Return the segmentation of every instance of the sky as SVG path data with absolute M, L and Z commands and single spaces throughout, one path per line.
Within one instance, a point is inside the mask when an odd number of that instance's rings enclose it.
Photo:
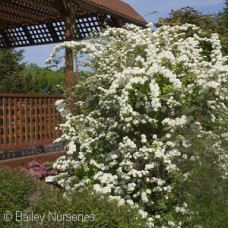
M 182 7 L 190 6 L 201 12 L 206 13 L 215 13 L 222 9 L 224 5 L 224 0 L 125 0 L 123 1 L 129 4 L 142 16 L 149 22 L 153 22 L 153 23 L 157 22 L 160 17 L 168 17 L 170 12 L 172 9 L 176 10 Z M 34 63 L 40 66 L 44 67 L 46 66 L 45 61 L 49 56 L 52 50 L 57 44 L 52 44 L 50 45 L 43 45 L 31 47 L 21 48 L 25 50 L 24 55 L 25 56 L 24 61 L 28 63 Z M 158 13 L 150 14 L 155 11 Z

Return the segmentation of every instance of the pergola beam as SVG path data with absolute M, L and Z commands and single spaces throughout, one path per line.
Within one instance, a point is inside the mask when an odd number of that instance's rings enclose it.
M 74 8 L 71 1 L 61 0 L 59 2 L 59 3 L 61 7 L 61 11 L 65 25 L 65 39 L 66 41 L 70 41 L 75 40 L 75 24 L 76 16 L 74 10 Z M 70 48 L 66 48 L 65 51 L 65 86 L 68 88 L 72 88 L 75 82 L 75 80 L 73 76 L 74 72 L 73 57 L 73 52 Z
M 44 44 L 83 39 L 89 37 L 93 31 L 100 31 L 103 27 L 104 20 L 111 26 L 121 27 L 126 23 L 133 23 L 141 26 L 145 26 L 147 22 L 129 5 L 120 0 L 41 0 L 37 1 L 33 0 L 0 0 L 0 48 L 11 48 Z M 65 84 L 67 88 L 71 88 L 75 84 L 76 80 L 74 76 L 73 55 L 73 51 L 66 47 L 65 54 Z

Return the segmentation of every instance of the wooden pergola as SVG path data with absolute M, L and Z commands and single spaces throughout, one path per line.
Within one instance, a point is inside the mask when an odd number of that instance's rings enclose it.
M 148 23 L 129 5 L 120 0 L 0 0 L 0 48 L 11 48 L 28 46 L 46 44 L 67 41 L 84 39 L 90 36 L 92 32 L 101 30 L 105 24 L 116 27 L 121 27 L 126 23 L 133 23 L 143 27 Z M 70 49 L 66 49 L 65 54 L 65 74 L 66 72 L 65 83 L 67 88 L 71 88 L 74 83 L 73 74 L 73 54 Z

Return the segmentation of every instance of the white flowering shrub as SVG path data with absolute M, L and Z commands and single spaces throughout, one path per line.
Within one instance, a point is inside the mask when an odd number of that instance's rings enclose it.
M 77 53 L 88 53 L 92 76 L 74 87 L 72 96 L 67 100 L 61 100 L 56 103 L 58 109 L 67 121 L 60 126 L 63 133 L 60 139 L 65 143 L 66 155 L 57 160 L 54 167 L 62 171 L 57 181 L 67 190 L 90 186 L 96 193 L 109 195 L 111 199 L 119 200 L 119 205 L 128 204 L 138 209 L 141 216 L 148 220 L 148 227 L 182 227 L 184 220 L 183 216 L 189 217 L 190 213 L 186 203 L 178 201 L 176 190 L 178 183 L 186 180 L 191 170 L 186 168 L 185 164 L 194 163 L 198 156 L 196 150 L 191 150 L 195 138 L 211 138 L 215 139 L 214 151 L 217 155 L 220 166 L 225 178 L 227 174 L 227 154 L 222 143 L 228 139 L 224 125 L 228 112 L 227 102 L 228 98 L 227 76 L 228 68 L 225 63 L 227 59 L 222 56 L 220 43 L 217 35 L 213 34 L 210 39 L 201 37 L 199 29 L 193 25 L 186 24 L 182 26 L 165 26 L 152 33 L 150 28 L 143 29 L 133 25 L 127 25 L 123 28 L 109 28 L 100 34 L 98 38 L 88 42 L 66 42 L 55 48 L 49 60 L 50 63 L 62 48 L 71 48 Z M 72 114 L 68 109 L 70 103 Z

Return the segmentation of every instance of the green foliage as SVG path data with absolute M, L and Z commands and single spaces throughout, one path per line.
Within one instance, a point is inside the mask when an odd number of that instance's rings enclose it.
M 5 211 L 11 211 L 14 215 L 16 211 L 21 211 L 26 210 L 35 198 L 43 197 L 47 192 L 51 192 L 50 186 L 45 185 L 31 176 L 17 170 L 13 170 L 5 167 L 0 167 L 0 184 L 1 188 L 0 193 L 0 227 L 17 227 L 17 223 L 15 219 L 10 222 L 5 222 L 3 216 Z
M 192 211 L 191 220 L 185 222 L 185 227 L 196 227 L 196 224 L 206 228 L 215 228 L 219 227 L 224 228 L 228 227 L 228 178 L 224 176 L 224 170 L 227 165 L 225 161 L 221 168 L 220 160 L 221 162 L 221 156 L 219 152 L 215 153 L 216 148 L 215 145 L 221 144 L 227 152 L 225 156 L 228 156 L 228 144 L 227 140 L 218 141 L 215 139 L 209 139 L 206 137 L 202 138 L 198 138 L 194 135 L 191 137 L 194 138 L 191 149 L 185 148 L 185 153 L 188 154 L 195 152 L 197 159 L 196 158 L 190 167 L 190 163 L 182 164 L 182 169 L 184 170 L 188 169 L 189 173 L 188 180 L 181 184 L 178 188 L 180 200 L 186 202 L 190 211 Z M 228 129 L 228 123 L 226 120 L 224 127 L 224 129 Z
M 0 92 L 3 93 L 10 93 L 8 92 L 17 93 L 19 90 L 22 94 L 23 93 L 28 90 L 27 86 L 29 86 L 24 81 L 20 74 L 20 72 L 24 69 L 25 65 L 21 63 L 21 62 L 23 58 L 23 51 L 19 51 L 2 49 L 0 51 Z
M 228 52 L 228 1 L 226 1 L 225 4 L 225 6 L 222 11 L 217 14 L 215 18 L 216 18 L 216 25 L 215 32 L 217 32 L 220 36 L 221 42 L 223 49 L 223 51 L 227 56 Z
M 106 197 L 101 198 L 99 195 L 93 195 L 87 190 L 80 192 L 77 191 L 72 194 L 68 194 L 68 197 L 64 197 L 63 193 L 60 189 L 54 188 L 32 177 L 32 176 L 17 170 L 13 170 L 5 167 L 0 167 L 0 184 L 1 188 L 0 197 L 0 227 L 8 228 L 21 227 L 78 227 L 89 228 L 98 227 L 117 228 L 115 227 L 125 228 L 129 227 L 136 228 L 145 227 L 145 221 L 138 217 L 137 211 L 129 208 L 131 207 L 124 206 L 118 207 L 116 201 L 109 202 Z M 27 215 L 32 215 L 30 213 L 47 216 L 42 225 L 36 221 L 29 221 L 23 220 L 23 224 L 16 220 L 16 211 L 20 211 Z M 78 215 L 79 221 L 55 221 L 55 215 L 61 216 L 66 214 Z M 6 211 L 12 212 L 13 216 L 12 221 L 8 222 L 5 221 L 3 216 Z M 52 217 L 47 217 L 50 216 L 49 211 L 52 215 Z M 84 223 L 82 220 L 84 217 Z
M 17 51 L 11 49 L 7 50 L 2 48 L 0 51 L 0 93 L 33 93 L 37 94 L 50 93 L 60 94 L 63 93 L 63 89 L 60 87 L 63 86 L 64 77 L 64 73 L 63 69 L 61 69 L 54 71 L 50 69 L 46 68 L 39 67 L 34 64 L 27 65 L 22 62 L 23 58 L 23 50 Z
M 224 12 L 228 13 L 228 0 L 225 0 L 225 5 L 223 9 Z
M 91 228 L 99 227 L 106 228 L 125 228 L 129 227 L 136 228 L 146 227 L 144 221 L 138 217 L 137 211 L 129 208 L 131 207 L 123 206 L 119 207 L 115 201 L 108 202 L 107 196 L 102 198 L 98 195 L 93 195 L 87 190 L 82 191 L 76 191 L 69 195 L 67 198 L 63 196 L 61 192 L 57 192 L 49 198 L 42 201 L 37 205 L 30 209 L 36 213 L 48 215 L 50 212 L 52 215 L 51 219 L 46 219 L 42 227 L 65 227 L 72 228 L 70 227 Z M 62 214 L 78 215 L 78 220 L 74 221 L 55 221 L 55 215 L 64 215 Z M 40 225 L 36 223 L 29 223 L 27 227 L 40 227 Z M 84 218 L 84 221 L 81 219 Z M 87 214 L 87 218 L 85 217 Z
M 26 81 L 29 80 L 33 86 L 33 87 L 30 91 L 30 92 L 39 94 L 42 93 L 51 93 L 60 94 L 64 91 L 60 88 L 63 87 L 64 77 L 64 72 L 62 68 L 58 70 L 54 71 L 50 69 L 46 68 L 40 67 L 34 64 L 30 64 L 25 67 L 22 72 L 23 79 Z
M 217 14 L 204 14 L 198 11 L 191 7 L 184 7 L 177 10 L 173 10 L 170 12 L 170 16 L 166 18 L 160 18 L 158 23 L 155 26 L 160 27 L 164 25 L 174 26 L 175 25 L 181 25 L 187 23 L 196 25 L 202 29 L 203 35 L 209 37 L 213 33 L 218 33 L 221 41 L 223 54 L 227 55 L 228 53 L 228 19 L 227 6 L 227 2 L 226 0 L 225 6 L 222 12 L 220 12 Z
M 163 25 L 170 25 L 170 26 L 186 24 L 187 23 L 196 25 L 202 29 L 206 29 L 209 31 L 214 28 L 213 16 L 210 14 L 203 14 L 191 7 L 184 7 L 177 10 L 171 10 L 170 15 L 168 18 L 160 18 L 158 24 L 156 24 L 157 27 L 161 27 Z

